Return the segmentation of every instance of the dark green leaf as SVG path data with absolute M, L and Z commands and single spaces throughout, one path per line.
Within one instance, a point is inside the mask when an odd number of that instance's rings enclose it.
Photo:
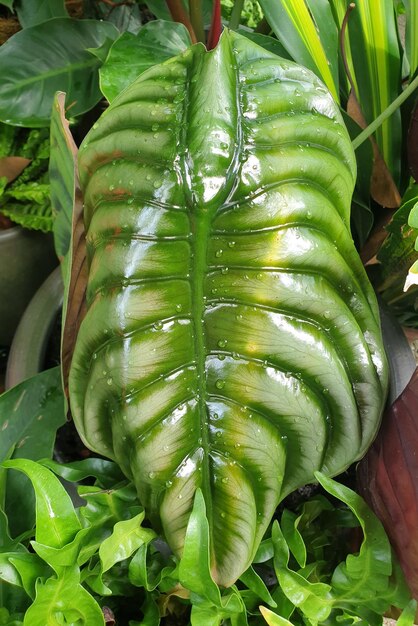
M 65 91 L 67 95 L 67 106 L 74 103 L 71 109 L 71 115 L 78 115 L 92 108 L 100 98 L 97 71 L 101 64 L 99 60 L 90 54 L 86 49 L 101 46 L 106 40 L 109 47 L 118 33 L 117 29 L 109 23 L 90 20 L 73 20 L 69 18 L 54 18 L 53 20 L 25 29 L 11 37 L 0 49 L 0 120 L 10 124 L 34 127 L 49 126 L 54 95 L 58 91 Z
M 159 0 L 148 0 L 146 4 L 149 9 L 157 19 L 166 20 L 171 21 L 172 19 L 171 14 L 166 3 Z
M 389 234 L 379 250 L 377 257 L 381 265 L 381 281 L 379 285 L 379 291 L 384 291 L 393 287 L 398 289 L 399 294 L 401 293 L 409 270 L 411 266 L 418 258 L 418 253 L 415 246 L 415 242 L 417 238 L 417 233 L 418 221 L 414 221 L 415 206 L 418 206 L 418 184 L 411 184 L 404 195 L 401 205 L 398 210 L 394 213 L 391 221 L 386 228 Z
M 159 626 L 160 622 L 160 615 L 158 607 L 152 595 L 147 593 L 146 599 L 141 609 L 143 613 L 143 617 L 141 623 L 137 622 L 130 622 L 130 626 Z
M 264 48 L 270 52 L 282 58 L 291 60 L 291 56 L 286 49 L 280 42 L 278 39 L 270 36 L 248 30 L 243 28 L 240 28 L 236 31 L 240 34 L 246 37 L 258 45 Z
M 51 454 L 57 428 L 65 422 L 62 392 L 59 367 L 45 371 L 23 382 L 0 396 L 0 426 L 2 434 L 0 441 L 0 461 L 4 460 L 10 456 L 11 451 L 16 449 L 15 456 L 24 457 L 35 460 Z
M 240 576 L 240 580 L 251 590 L 264 602 L 273 607 L 277 606 L 275 602 L 271 596 L 264 582 L 251 566 L 249 569 Z
M 97 485 L 103 488 L 109 488 L 120 482 L 126 480 L 116 463 L 100 458 L 92 457 L 87 459 L 65 464 L 58 463 L 48 459 L 42 460 L 42 464 L 50 469 L 56 474 L 70 482 L 79 482 L 89 477 L 93 477 L 97 480 Z
M 32 483 L 36 498 L 36 541 L 42 544 L 56 548 L 60 548 L 72 540 L 77 532 L 81 527 L 69 496 L 57 478 L 46 468 L 39 464 L 27 459 L 16 459 L 3 462 L 4 467 L 11 468 L 22 472 L 28 476 Z
M 374 215 L 370 208 L 369 201 L 364 202 L 358 194 L 356 189 L 352 199 L 352 212 L 351 221 L 353 236 L 354 239 L 358 248 L 362 249 L 369 236 L 374 223 Z
M 108 58 L 100 70 L 100 84 L 102 92 L 106 98 L 110 102 L 125 88 L 147 69 L 184 51 L 191 43 L 188 31 L 182 24 L 159 20 L 150 22 L 143 27 L 136 36 L 129 33 L 123 34 L 111 47 Z
M 14 5 L 14 9 L 16 12 L 20 23 L 23 28 L 27 28 L 48 20 L 52 18 L 63 17 L 68 17 L 64 0 L 15 0 Z
M 108 14 L 107 20 L 111 23 L 122 33 L 128 32 L 136 35 L 142 27 L 141 14 L 141 10 L 138 4 L 122 4 L 114 6 Z
M 140 546 L 129 564 L 129 578 L 132 584 L 139 587 L 143 587 L 148 591 L 154 591 L 164 578 L 168 577 L 172 577 L 176 566 L 172 564 L 167 566 L 167 559 L 155 548 L 151 542 Z M 149 559 L 146 558 L 149 553 Z

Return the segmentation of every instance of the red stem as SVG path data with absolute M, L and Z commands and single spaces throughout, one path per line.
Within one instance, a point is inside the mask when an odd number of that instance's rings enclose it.
M 211 27 L 209 32 L 207 45 L 207 49 L 210 50 L 214 49 L 217 45 L 222 31 L 221 10 L 221 5 L 220 0 L 215 0 L 214 2 L 212 18 Z
M 182 4 L 180 0 L 165 0 L 171 15 L 174 21 L 181 23 L 186 27 L 189 32 L 191 39 L 193 44 L 197 43 L 197 38 L 192 25 L 190 21 L 189 17 Z

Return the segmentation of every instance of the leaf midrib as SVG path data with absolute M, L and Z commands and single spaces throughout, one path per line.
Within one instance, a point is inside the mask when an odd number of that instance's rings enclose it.
M 15 82 L 11 85 L 2 86 L 1 91 L 2 95 L 16 91 L 20 91 L 21 88 L 34 83 L 40 82 L 44 82 L 49 79 L 63 74 L 64 75 L 70 74 L 75 71 L 101 65 L 97 58 L 92 57 L 92 59 L 87 59 L 83 61 L 60 67 L 56 69 L 45 72 L 41 74 L 37 74 L 31 77 Z

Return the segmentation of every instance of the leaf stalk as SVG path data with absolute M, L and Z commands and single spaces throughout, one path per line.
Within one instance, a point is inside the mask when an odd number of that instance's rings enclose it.
M 401 105 L 418 87 L 418 75 L 415 78 L 401 94 L 377 117 L 353 140 L 352 144 L 354 151 L 379 128 Z

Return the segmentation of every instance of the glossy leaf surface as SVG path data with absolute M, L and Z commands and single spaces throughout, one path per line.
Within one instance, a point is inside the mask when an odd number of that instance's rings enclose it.
M 100 87 L 105 97 L 110 102 L 125 88 L 131 83 L 144 71 L 155 64 L 160 63 L 184 51 L 191 43 L 189 34 L 186 28 L 180 23 L 157 20 L 147 23 L 136 36 L 131 33 L 125 33 L 115 41 L 110 50 L 108 57 L 100 70 Z
M 112 24 L 93 20 L 73 20 L 69 18 L 61 17 L 22 30 L 9 39 L 0 49 L 0 120 L 13 125 L 35 127 L 49 126 L 54 95 L 58 90 L 67 92 L 67 106 L 73 103 L 70 114 L 78 115 L 92 108 L 99 100 L 101 96 L 98 83 L 98 69 L 102 62 L 90 53 L 87 49 L 102 46 L 110 48 L 111 42 L 118 36 L 118 31 Z
M 376 431 L 386 393 L 387 375 L 375 300 L 349 233 L 349 205 L 354 182 L 354 156 L 336 105 L 319 80 L 308 71 L 279 58 L 237 34 L 225 32 L 216 50 L 209 53 L 198 44 L 182 55 L 146 72 L 116 99 L 88 135 L 80 150 L 80 179 L 84 192 L 88 263 L 87 312 L 79 331 L 70 374 L 70 399 L 73 416 L 83 439 L 97 452 L 117 460 L 126 474 L 134 480 L 146 512 L 162 529 L 174 552 L 181 553 L 196 489 L 201 488 L 209 521 L 212 575 L 220 584 L 229 585 L 249 566 L 278 502 L 296 487 L 313 479 L 314 470 L 336 475 L 364 453 Z

